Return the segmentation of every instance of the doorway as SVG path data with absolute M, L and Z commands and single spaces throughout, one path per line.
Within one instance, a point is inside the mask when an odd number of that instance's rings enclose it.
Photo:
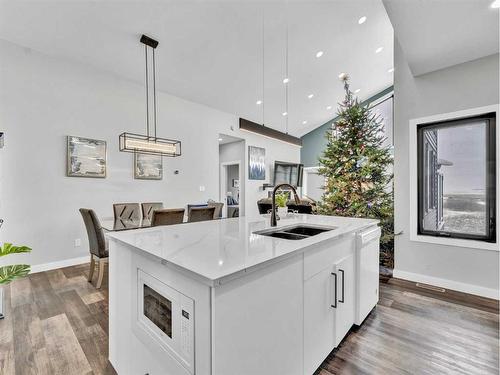
M 244 212 L 244 192 L 245 182 L 244 171 L 245 149 L 245 143 L 243 139 L 223 134 L 219 134 L 219 153 L 220 175 L 220 182 L 219 187 L 220 201 L 224 203 L 222 215 L 227 218 L 243 216 Z

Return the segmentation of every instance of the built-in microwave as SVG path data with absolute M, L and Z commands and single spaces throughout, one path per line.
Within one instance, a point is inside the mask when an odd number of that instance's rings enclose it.
M 158 344 L 166 351 L 170 354 L 185 368 L 192 374 L 194 374 L 194 300 L 188 297 L 138 268 L 137 287 L 137 323 L 140 329 L 146 331 L 154 340 Z

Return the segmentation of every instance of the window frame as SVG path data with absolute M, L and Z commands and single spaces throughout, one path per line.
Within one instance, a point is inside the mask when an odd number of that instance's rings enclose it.
M 416 188 L 417 194 L 417 236 L 426 236 L 467 240 L 473 240 L 491 243 L 496 243 L 497 212 L 496 199 L 497 184 L 496 165 L 496 160 L 497 156 L 496 151 L 496 112 L 490 112 L 458 118 L 453 118 L 430 122 L 416 124 L 417 178 L 417 184 Z M 425 185 L 431 184 L 431 179 L 424 176 L 424 163 L 432 163 L 431 156 L 434 151 L 430 149 L 424 141 L 424 130 L 435 129 L 440 129 L 469 123 L 477 120 L 487 120 L 486 165 L 486 210 L 487 215 L 486 226 L 486 235 L 480 235 L 468 233 L 452 232 L 433 230 L 427 230 L 423 228 L 423 224 L 424 214 L 429 212 L 431 208 L 430 205 L 426 204 L 430 197 L 430 190 L 424 199 L 424 190 L 430 187 Z M 438 210 L 437 206 L 432 208 Z M 439 188 L 439 181 L 436 186 Z

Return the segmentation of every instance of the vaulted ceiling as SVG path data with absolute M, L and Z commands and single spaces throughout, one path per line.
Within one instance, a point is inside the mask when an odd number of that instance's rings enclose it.
M 144 33 L 160 41 L 157 51 L 158 87 L 162 91 L 258 122 L 263 121 L 262 106 L 255 103 L 264 99 L 264 122 L 269 126 L 285 132 L 288 118 L 288 131 L 295 135 L 301 135 L 332 118 L 343 93 L 338 75 L 344 71 L 350 74 L 353 90 L 359 89 L 359 98 L 365 99 L 391 85 L 393 77 L 390 71 L 393 61 L 393 31 L 381 0 L 339 0 L 327 2 L 316 2 L 186 1 L 11 1 L 0 2 L 0 38 L 54 56 L 90 65 L 140 83 L 144 80 L 144 51 L 139 42 L 140 35 Z M 289 97 L 288 116 L 282 115 L 285 110 L 285 86 L 282 82 L 286 75 L 286 35 L 288 23 L 288 55 Z M 263 17 L 265 50 L 264 79 L 263 74 L 262 21 Z M 366 16 L 366 22 L 359 24 L 359 18 Z M 315 56 L 320 50 L 324 53 L 320 58 Z M 374 53 L 381 46 L 381 52 Z
M 384 0 L 384 4 L 394 28 L 396 36 L 404 52 L 412 73 L 416 76 L 497 53 L 499 52 L 499 10 L 491 7 L 493 0 L 394 0 Z

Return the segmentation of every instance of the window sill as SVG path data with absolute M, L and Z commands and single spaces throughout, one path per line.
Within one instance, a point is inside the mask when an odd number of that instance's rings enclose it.
M 487 250 L 494 251 L 500 251 L 498 242 L 493 243 L 482 241 L 462 239 L 455 238 L 439 237 L 420 235 L 411 232 L 410 239 L 411 241 L 416 242 L 430 243 L 449 246 L 463 247 L 467 248 Z

